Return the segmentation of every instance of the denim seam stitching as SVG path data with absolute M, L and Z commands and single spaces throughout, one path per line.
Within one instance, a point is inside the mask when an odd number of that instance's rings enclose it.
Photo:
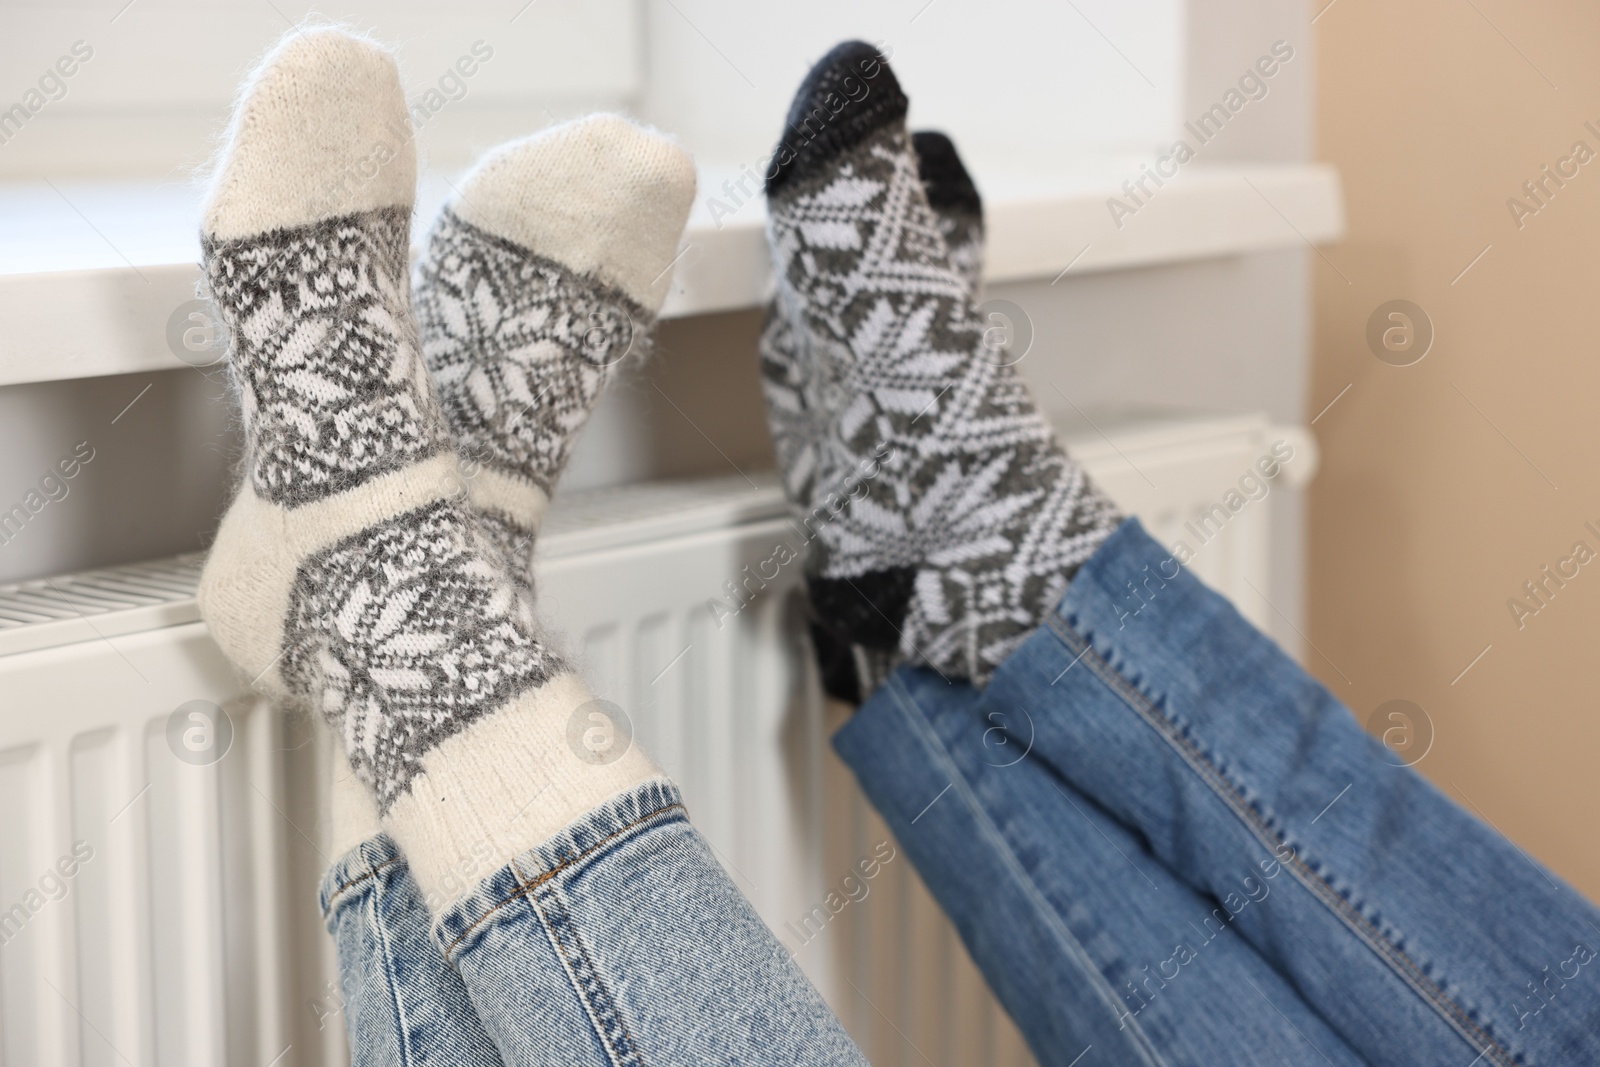
M 1115 992 L 1097 965 L 1092 962 L 1083 946 L 1039 890 L 1036 882 L 1021 865 L 1005 835 L 993 824 L 982 804 L 978 802 L 966 777 L 950 757 L 917 703 L 898 677 L 892 676 L 888 687 L 930 749 L 935 762 L 943 765 L 960 791 L 971 799 L 971 806 L 981 819 L 986 833 L 998 842 L 1004 855 L 1011 861 L 1019 881 L 1027 886 L 1041 913 L 1048 917 L 1050 925 L 1059 929 L 1059 936 L 1076 950 L 1075 955 L 1080 966 L 1095 976 L 1100 992 Z M 1150 1067 L 1164 1067 L 1168 1064 L 1136 1019 L 1130 1015 L 1130 1027 Z M 933 733 L 933 741 L 926 740 Z M 1111 1007 L 1118 1003 L 1114 998 Z
M 561 871 L 601 848 L 613 839 L 626 833 L 639 825 L 660 814 L 676 809 L 686 812 L 685 806 L 680 802 L 653 809 L 607 835 L 588 848 L 561 861 L 553 867 L 530 880 L 525 880 L 520 870 L 516 869 L 514 861 L 511 865 L 518 879 L 518 889 L 491 906 L 456 936 L 444 950 L 444 955 L 448 959 L 455 946 L 478 926 L 502 907 L 524 896 L 555 876 Z
M 1481 1057 L 1492 1052 L 1494 1061 L 1504 1067 L 1516 1067 L 1526 1062 L 1495 1040 L 1466 1015 L 1466 1011 L 1422 972 L 1420 966 L 1349 903 L 1322 877 L 1307 866 L 1296 852 L 1290 861 L 1281 861 L 1307 889 L 1380 957 L 1471 1046 L 1478 1050 Z M 1160 712 L 1144 694 L 1104 660 L 1088 641 L 1076 633 L 1060 616 L 1053 613 L 1046 618 L 1050 630 L 1070 650 L 1082 645 L 1082 660 L 1172 747 L 1259 841 L 1276 855 L 1275 844 L 1288 844 L 1281 834 L 1271 828 L 1198 746 L 1178 732 L 1175 723 Z
M 352 887 L 370 878 L 375 878 L 378 872 L 391 865 L 401 862 L 401 857 L 396 856 L 369 868 L 363 873 L 355 878 L 345 881 L 330 893 L 322 910 L 325 919 L 330 913 L 333 905 L 339 897 Z
M 616 1067 L 644 1067 L 642 1053 L 621 1015 L 616 1002 L 577 931 L 576 926 L 555 887 L 540 891 L 549 881 L 549 877 L 542 877 L 528 886 L 527 894 L 519 894 L 537 916 L 549 940 L 561 958 L 572 989 L 584 1007 L 598 1038 L 605 1047 L 609 1058 Z M 563 925 L 571 927 L 570 937 L 578 960 L 569 952 L 565 937 L 556 929 L 555 912 Z M 609 1031 L 613 1026 L 618 1033 L 620 1042 Z M 589 992 L 584 988 L 585 980 L 594 988 Z
M 382 946 L 381 958 L 384 964 L 383 973 L 393 1015 L 395 1031 L 400 1038 L 397 1042 L 398 1050 L 403 1062 L 412 1063 L 410 1032 L 407 1020 L 407 1013 L 401 1001 L 399 984 L 390 965 L 393 955 L 388 928 L 378 915 L 380 890 L 374 877 L 374 891 L 369 900 L 373 925 Z M 375 868 L 371 873 L 346 884 L 355 884 L 377 873 Z M 395 857 L 385 864 L 397 862 L 400 857 Z

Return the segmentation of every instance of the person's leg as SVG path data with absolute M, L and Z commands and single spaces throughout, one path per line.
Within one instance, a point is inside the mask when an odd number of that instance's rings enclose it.
M 458 968 L 486 1025 L 509 1064 L 579 1062 L 578 1051 L 614 1064 L 719 1063 L 865 1066 L 866 1062 L 789 954 L 741 895 L 689 820 L 676 787 L 658 780 L 616 797 L 502 868 L 441 916 L 435 935 L 450 962 Z M 562 1055 L 549 1050 L 550 1025 L 530 1026 L 527 1021 L 572 1002 L 581 1007 L 583 1015 L 560 1029 L 585 1032 L 591 1045 Z
M 980 693 L 965 683 L 947 683 L 928 671 L 903 668 L 835 734 L 834 744 L 956 927 L 987 980 L 1042 1064 L 1066 1067 L 1092 1047 L 1096 1062 L 1206 1066 L 1216 1064 L 1365 1063 L 1291 985 L 1232 929 L 1232 911 L 1182 882 L 1149 853 L 1142 840 L 1038 761 L 1026 757 L 1026 739 L 1012 740 Z M 1268 900 L 1277 883 L 1246 870 L 1251 900 Z
M 422 352 L 449 437 L 461 458 L 468 500 L 519 581 L 528 581 L 534 537 L 575 442 L 598 400 L 625 360 L 640 361 L 648 351 L 656 313 L 669 288 L 673 263 L 695 185 L 691 161 L 672 141 L 617 116 L 596 114 L 497 147 L 480 159 L 433 223 L 414 273 L 415 304 Z
M 1113 535 L 1115 512 L 1056 446 L 1019 378 L 983 359 L 976 319 L 918 183 L 903 132 L 904 99 L 881 57 L 859 43 L 836 48 L 802 84 L 789 125 L 806 133 L 783 148 L 767 188 L 780 304 L 804 339 L 809 397 L 824 414 L 809 499 L 792 499 L 814 537 L 807 578 L 814 611 L 838 618 L 857 649 L 985 685 L 991 709 L 1032 714 L 1040 731 L 1035 754 L 1150 844 L 1175 874 L 1226 902 L 1245 872 L 1268 868 L 1293 875 L 1267 906 L 1244 909 L 1237 926 L 1364 1055 L 1420 1062 L 1518 1062 L 1517 1055 L 1594 1059 L 1596 1042 L 1593 908 L 1407 770 L 1392 767 L 1339 704 L 1148 540 L 1132 524 Z M 1118 715 L 1075 714 L 1078 705 L 1100 706 L 1107 691 L 1122 701 Z
M 431 918 L 403 859 L 389 837 L 380 833 L 343 854 L 326 872 L 320 894 L 321 909 L 338 954 L 342 1015 L 354 1067 L 500 1067 L 501 1057 L 475 1012 L 461 978 L 440 955 L 429 935 Z
M 1364 1055 L 1376 1064 L 1589 1064 L 1600 1060 L 1600 912 L 1510 842 L 1452 802 L 1362 729 L 1345 706 L 1129 520 L 1077 573 L 1056 614 L 1006 662 L 983 694 L 983 711 L 1006 715 L 1005 729 L 1040 760 L 1148 842 L 1153 854 L 1197 890 L 1225 901 L 1243 898 L 1246 878 L 1277 874 L 1270 900 L 1242 907 L 1233 925 Z
M 320 909 L 335 946 L 339 970 L 340 1010 L 353 1067 L 455 1067 L 501 1067 L 501 1057 L 478 1016 L 459 974 L 445 962 L 431 936 L 432 913 L 396 844 L 383 832 L 376 807 L 365 786 L 354 777 L 343 758 L 332 752 L 330 761 L 330 854 L 336 858 L 324 875 L 319 894 Z
M 619 363 L 645 340 L 651 314 L 622 292 L 589 273 L 528 251 L 509 233 L 561 216 L 559 190 L 529 189 L 547 170 L 551 147 L 533 138 L 501 146 L 480 162 L 433 226 L 417 269 L 414 289 L 421 347 L 473 509 L 506 557 L 507 569 L 533 593 L 529 565 L 534 538 L 577 433 Z M 359 1063 L 390 1063 L 399 1048 L 408 1062 L 428 1062 L 441 1030 L 450 1036 L 441 1062 L 500 1062 L 457 973 L 444 963 L 428 933 L 440 901 L 425 901 L 404 857 L 385 833 L 366 789 L 336 756 L 331 794 L 335 861 L 323 888 L 323 910 L 339 954 L 352 1056 Z M 457 868 L 448 890 L 458 892 L 491 872 Z M 624 190 L 615 200 L 624 205 L 648 205 L 657 189 Z M 592 222 L 616 214 L 617 205 L 592 202 Z M 616 225 L 614 233 L 637 232 L 638 225 Z
M 438 901 L 425 901 L 404 857 L 384 832 L 366 789 L 336 759 L 332 792 L 332 848 L 339 857 L 324 877 L 319 900 L 338 953 L 343 1018 L 355 1067 L 429 1064 L 500 1067 L 502 1047 L 510 1064 L 705 1062 L 860 1064 L 859 1054 L 785 950 L 754 913 L 690 824 L 672 787 L 646 791 L 593 812 L 486 880 L 468 860 L 459 881 L 478 887 L 433 924 Z
M 825 1005 L 725 874 L 686 816 L 671 786 L 639 792 L 593 812 L 486 880 L 465 876 L 478 887 L 446 912 L 438 927 L 402 856 L 347 777 L 335 779 L 335 848 L 341 856 L 324 876 L 320 903 L 339 956 L 342 1011 L 355 1067 L 400 1065 L 482 1067 L 516 1064 L 712 1063 L 849 1065 L 863 1062 Z
M 906 101 L 887 63 L 870 46 L 847 42 L 818 63 L 799 89 L 766 187 L 778 291 L 762 357 L 768 412 L 786 490 L 812 541 L 807 573 L 812 609 L 833 644 L 852 645 L 858 675 L 870 683 L 897 659 L 927 664 L 946 675 L 983 680 L 1048 614 L 1076 568 L 1116 526 L 1116 513 L 1059 447 L 1009 360 L 989 348 L 986 323 L 975 309 L 969 262 L 957 254 L 903 123 Z M 1097 925 L 1080 910 L 1073 935 L 1030 937 L 1014 956 L 1003 916 L 980 907 L 965 926 L 970 938 L 986 933 L 1008 947 L 978 955 L 1040 1050 L 1061 1051 L 1060 1032 L 1096 1033 L 1116 1017 L 1064 1010 L 1051 999 L 1092 1001 L 1107 980 L 1067 942 Z M 968 858 L 936 848 L 925 854 L 936 893 L 971 874 Z M 1190 892 L 1177 892 L 1169 914 L 1208 912 Z M 1203 1050 L 1209 1032 L 1202 1026 L 1191 1037 L 1165 1040 L 1174 1049 Z M 1242 1039 L 1265 1018 L 1247 1011 L 1230 1033 Z M 892 797 L 869 779 L 866 790 L 888 810 Z M 1275 990 L 1280 984 L 1257 959 L 1254 970 Z M 960 873 L 934 870 L 941 859 L 964 865 Z M 1200 1003 L 1213 989 L 1192 982 L 1191 994 Z M 1025 793 L 1018 804 L 1036 809 L 1042 798 Z M 1033 917 L 1048 924 L 1051 914 L 1040 904 Z M 1159 892 L 1146 911 L 1163 915 Z M 953 912 L 966 901 L 942 893 Z M 1282 1053 L 1286 1045 L 1268 1039 L 1262 1047 Z M 1312 1022 L 1324 1045 L 1339 1044 Z M 1097 962 L 1116 974 L 1115 956 Z M 1266 1026 L 1288 1032 L 1275 1014 Z M 1058 884 L 1072 885 L 1069 864 Z
M 246 444 L 245 475 L 204 568 L 199 605 L 216 641 L 245 674 L 288 703 L 316 708 L 335 728 L 352 768 L 374 797 L 383 828 L 400 846 L 423 902 L 464 923 L 451 937 L 451 955 L 476 1010 L 507 1065 L 652 1062 L 863 1063 L 847 1036 L 684 821 L 675 790 L 635 746 L 598 751 L 582 743 L 596 707 L 581 679 L 548 645 L 501 540 L 481 526 L 456 473 L 456 458 L 419 357 L 404 278 L 413 168 L 403 100 L 392 57 L 373 44 L 337 30 L 297 30 L 264 63 L 245 90 L 203 214 L 203 254 L 211 291 L 236 343 L 229 370 L 240 393 Z M 692 194 L 692 169 L 685 155 L 648 132 L 609 119 L 596 158 L 658 168 L 679 230 Z M 374 178 L 364 164 L 375 140 L 389 149 Z M 462 871 L 493 872 L 474 889 L 453 888 Z M 637 252 L 657 245 L 621 236 L 619 247 Z M 628 274 L 646 284 L 669 263 Z M 587 213 L 565 203 L 571 227 Z

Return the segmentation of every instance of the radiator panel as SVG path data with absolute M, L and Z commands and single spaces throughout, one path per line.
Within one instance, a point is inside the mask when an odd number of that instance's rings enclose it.
M 329 943 L 315 909 L 316 884 L 328 861 L 323 732 L 251 699 L 199 623 L 192 596 L 199 558 L 187 557 L 0 588 L 0 811 L 0 966 L 0 1064 L 324 1064 L 344 1062 L 342 1020 Z M 825 705 L 804 647 L 799 562 L 773 564 L 775 546 L 795 539 L 774 483 L 740 477 L 574 494 L 554 506 L 536 559 L 541 611 L 598 695 L 628 712 L 635 737 L 682 786 L 691 815 L 728 871 L 878 1065 L 1033 1062 L 903 854 L 883 865 L 865 897 L 832 916 L 817 906 L 855 864 L 891 838 L 826 742 L 843 709 Z M 1260 419 L 1141 420 L 1106 434 L 1076 430 L 1068 443 L 1102 485 L 1168 544 L 1184 538 L 1270 446 L 1276 433 Z M 1259 623 L 1268 621 L 1271 495 L 1230 514 L 1190 566 Z M 170 726 L 174 713 L 198 700 L 220 706 L 233 730 L 225 756 L 196 758 Z M 730 584 L 746 583 L 748 604 L 730 598 Z

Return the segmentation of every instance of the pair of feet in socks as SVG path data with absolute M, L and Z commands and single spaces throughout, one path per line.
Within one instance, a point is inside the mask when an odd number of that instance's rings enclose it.
M 907 100 L 882 56 L 868 44 L 846 41 L 815 66 L 796 94 L 766 187 L 777 292 L 762 339 L 761 367 L 773 440 L 789 497 L 802 511 L 813 551 L 806 570 L 814 637 L 829 691 L 846 700 L 863 698 L 894 665 L 909 662 L 981 684 L 1057 604 L 1071 576 L 1122 519 L 1065 454 L 1006 356 L 985 343 L 986 323 L 975 306 L 983 233 L 979 196 L 946 137 L 906 133 Z
M 372 42 L 337 29 L 296 30 L 261 64 L 242 94 L 203 214 L 203 259 L 209 291 L 233 337 L 232 373 L 246 435 L 243 478 L 208 558 L 198 596 L 217 643 L 252 680 L 282 703 L 309 708 L 330 723 L 364 792 L 337 791 L 336 838 L 374 809 L 409 860 L 425 899 L 448 903 L 463 858 L 474 858 L 482 877 L 608 798 L 658 773 L 638 748 L 597 761 L 567 743 L 569 723 L 591 696 L 536 623 L 527 566 L 531 542 L 574 439 L 621 357 L 641 342 L 659 305 L 695 189 L 692 160 L 666 138 L 616 117 L 597 115 L 494 150 L 464 180 L 428 236 L 412 285 L 407 269 L 416 167 L 405 100 L 393 55 Z
M 242 95 L 203 215 L 203 250 L 209 289 L 234 338 L 232 365 L 246 440 L 243 479 L 209 556 L 200 591 L 201 610 L 222 649 L 267 693 L 326 718 L 381 821 L 407 856 L 425 899 L 442 902 L 464 856 L 488 873 L 612 796 L 660 773 L 638 749 L 596 762 L 566 740 L 590 693 L 537 625 L 527 564 L 530 544 L 573 441 L 620 357 L 641 346 L 660 303 L 695 188 L 692 161 L 666 138 L 611 115 L 576 121 L 494 151 L 472 172 L 433 228 L 410 285 L 406 274 L 416 163 L 394 58 L 374 43 L 338 30 L 297 30 L 264 61 Z M 906 135 L 904 98 L 881 56 L 854 42 L 833 50 L 803 83 L 766 190 L 778 289 L 762 340 L 761 365 L 776 449 L 789 496 L 815 535 L 807 565 L 809 591 L 832 688 L 872 681 L 897 662 L 919 663 L 980 683 L 1038 623 L 1118 517 L 1059 449 L 1015 371 L 988 356 L 973 298 L 982 232 L 976 194 L 946 142 Z

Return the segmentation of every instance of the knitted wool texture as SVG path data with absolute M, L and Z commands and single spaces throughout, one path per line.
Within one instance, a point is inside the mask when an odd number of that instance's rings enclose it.
M 447 903 L 476 880 L 460 881 L 462 857 L 474 857 L 483 876 L 605 800 L 659 773 L 636 747 L 597 761 L 568 743 L 568 726 L 591 700 L 583 681 L 550 650 L 504 554 L 467 499 L 446 423 L 434 400 L 410 311 L 405 260 L 415 166 L 400 81 L 391 56 L 376 44 L 340 30 L 296 30 L 263 61 L 242 95 L 203 216 L 202 255 L 212 295 L 234 338 L 232 366 L 245 432 L 244 476 L 210 553 L 199 590 L 202 613 L 221 647 L 254 682 L 282 700 L 310 706 L 327 720 L 430 901 Z M 685 214 L 669 204 L 635 216 L 668 235 L 643 238 L 647 250 L 675 244 Z M 619 271 L 631 284 L 650 264 L 630 260 Z M 623 139 L 652 136 L 629 126 Z
M 478 165 L 436 222 L 417 270 L 415 291 L 424 358 L 436 388 L 450 436 L 468 468 L 468 494 L 506 554 L 514 573 L 523 574 L 540 517 L 579 431 L 622 360 L 642 352 L 666 289 L 677 242 L 695 187 L 689 158 L 671 143 L 615 116 L 594 116 L 497 149 Z
M 760 368 L 774 450 L 790 501 L 812 501 L 817 445 L 829 431 L 832 413 L 807 407 L 808 358 L 798 337 L 774 296 L 767 304 L 759 346 Z M 973 302 L 978 299 L 982 268 L 983 226 L 981 198 L 952 141 L 940 132 L 924 131 L 911 135 L 919 176 L 949 250 L 951 266 L 961 277 Z M 834 698 L 856 704 L 866 695 L 862 680 L 884 674 L 890 658 L 851 644 L 851 635 L 875 619 L 884 622 L 875 605 L 858 595 L 859 607 L 849 619 L 813 617 L 809 628 L 825 691 Z M 899 636 L 890 629 L 886 640 L 892 645 Z
M 667 291 L 678 237 L 692 200 L 695 178 L 690 159 L 670 142 L 616 116 L 598 115 L 561 125 L 492 150 L 462 182 L 430 231 L 414 275 L 414 298 L 422 351 L 441 409 L 447 437 L 458 452 L 468 499 L 513 579 L 531 596 L 530 556 L 540 522 L 579 431 L 623 361 L 643 356 L 656 313 Z M 343 852 L 377 833 L 382 822 L 342 761 L 334 761 L 332 807 L 335 840 Z
M 775 436 L 805 440 L 782 459 L 791 500 L 815 534 L 807 566 L 812 610 L 851 638 L 880 674 L 893 663 L 913 662 L 980 684 L 1053 608 L 1074 572 L 1121 520 L 1116 510 L 1060 448 L 1014 367 L 985 346 L 985 328 L 922 183 L 904 122 L 906 100 L 886 62 L 871 46 L 852 41 L 836 48 L 815 67 L 798 92 L 768 185 L 769 234 L 778 286 L 776 305 L 801 353 L 790 397 L 768 402 Z

